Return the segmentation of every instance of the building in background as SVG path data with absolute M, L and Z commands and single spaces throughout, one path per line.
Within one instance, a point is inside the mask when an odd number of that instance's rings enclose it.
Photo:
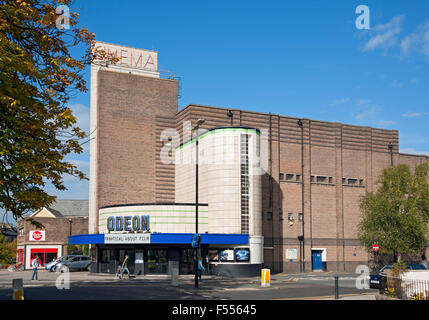
M 70 237 L 70 243 L 91 245 L 94 272 L 115 272 L 117 266 L 127 253 L 136 264 L 130 267 L 137 273 L 166 273 L 170 262 L 178 262 L 182 273 L 193 271 L 193 253 L 191 239 L 195 229 L 195 160 L 195 136 L 191 137 L 188 128 L 195 126 L 199 118 L 206 121 L 201 125 L 199 158 L 215 153 L 222 159 L 236 156 L 236 163 L 201 163 L 199 174 L 199 231 L 202 235 L 202 254 L 212 271 L 219 274 L 244 275 L 256 274 L 262 266 L 277 272 L 318 271 L 354 271 L 357 265 L 366 264 L 371 257 L 360 245 L 356 235 L 360 214 L 358 200 L 367 191 L 375 191 L 377 177 L 387 166 L 405 163 L 413 166 L 429 161 L 429 157 L 399 153 L 398 131 L 297 118 L 274 114 L 191 104 L 178 111 L 178 80 L 171 74 L 167 76 L 157 68 L 158 57 L 156 52 L 102 43 L 98 43 L 109 52 L 115 53 L 121 60 L 115 65 L 93 64 L 91 68 L 91 131 L 95 135 L 91 141 L 89 212 L 89 229 L 87 233 Z M 252 172 L 251 162 L 258 162 L 264 172 Z
M 11 224 L 5 223 L 0 223 L 0 232 L 5 238 L 6 242 L 13 242 L 17 237 L 17 231 L 16 227 Z
M 18 234 L 17 251 L 17 264 L 23 264 L 26 269 L 31 269 L 30 263 L 34 256 L 38 255 L 42 263 L 42 268 L 46 263 L 63 255 L 70 253 L 67 249 L 68 245 L 68 237 L 75 234 L 87 233 L 88 229 L 88 200 L 57 200 L 53 204 L 48 207 L 39 209 L 29 216 L 19 219 L 17 223 Z M 28 219 L 30 218 L 42 224 L 45 228 L 36 228 Z

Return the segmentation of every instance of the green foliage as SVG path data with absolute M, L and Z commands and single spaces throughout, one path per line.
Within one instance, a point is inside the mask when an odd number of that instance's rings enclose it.
M 358 227 L 358 236 L 363 246 L 367 247 L 369 251 L 375 241 L 380 246 L 380 253 L 394 254 L 409 253 L 420 253 L 424 247 L 426 239 L 427 227 L 429 216 L 429 185 L 427 181 L 428 173 L 428 164 L 425 163 L 417 166 L 413 174 L 408 165 L 401 164 L 395 167 L 391 167 L 384 169 L 377 181 L 379 187 L 376 193 L 368 192 L 360 199 L 360 206 L 362 213 L 362 217 Z
M 406 263 L 402 260 L 399 261 L 392 264 L 392 268 L 390 270 L 391 275 L 395 277 L 398 277 L 406 271 L 406 267 L 407 267 Z
M 51 204 L 56 199 L 44 191 L 45 183 L 51 183 L 57 190 L 66 190 L 62 177 L 67 174 L 82 179 L 86 179 L 85 175 L 73 164 L 64 158 L 69 154 L 82 152 L 81 140 L 87 136 L 76 124 L 76 120 L 68 106 L 68 101 L 73 94 L 87 91 L 86 82 L 83 77 L 86 65 L 103 58 L 109 62 L 118 60 L 95 48 L 95 35 L 84 28 L 78 28 L 78 20 L 79 14 L 70 10 L 69 23 L 70 28 L 58 28 L 57 23 L 60 18 L 56 13 L 56 8 L 61 5 L 70 6 L 73 0 L 0 0 L 0 208 L 12 213 L 16 220 L 25 214 Z M 82 57 L 72 57 L 71 52 L 77 48 L 82 50 Z
M 4 235 L 0 233 L 0 263 L 4 266 L 8 265 L 12 263 L 12 259 L 16 258 L 16 251 L 17 241 L 15 240 L 12 242 L 6 242 L 6 239 Z
M 391 298 L 395 297 L 395 289 L 393 288 L 385 288 L 385 295 L 388 297 L 393 297 Z
M 67 250 L 68 254 L 69 254 L 75 251 L 80 251 L 85 255 L 89 256 L 89 244 L 85 244 L 81 245 L 67 245 Z
M 49 182 L 59 190 L 65 190 L 62 175 L 69 174 L 84 179 L 84 174 L 74 165 L 64 160 L 65 156 L 73 152 L 80 153 L 82 149 L 78 140 L 86 136 L 76 125 L 76 118 L 72 115 L 67 103 L 73 90 L 86 91 L 85 82 L 80 73 L 84 70 L 84 59 L 76 60 L 70 56 L 69 47 L 79 44 L 90 45 L 91 35 L 82 29 L 74 29 L 70 32 L 57 28 L 55 8 L 61 4 L 69 5 L 71 1 L 37 0 L 28 1 L 16 0 L 2 0 L 0 4 L 0 172 L 0 207 L 12 213 L 16 219 L 29 211 L 33 211 L 52 203 L 56 199 L 44 191 L 45 184 Z M 71 20 L 72 27 L 77 23 L 77 16 L 72 13 Z

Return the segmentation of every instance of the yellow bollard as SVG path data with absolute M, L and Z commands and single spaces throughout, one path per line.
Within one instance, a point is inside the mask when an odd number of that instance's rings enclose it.
M 270 287 L 270 269 L 262 269 L 261 278 L 261 287 Z
M 23 279 L 13 279 L 12 288 L 13 286 L 13 300 L 24 300 L 23 287 Z

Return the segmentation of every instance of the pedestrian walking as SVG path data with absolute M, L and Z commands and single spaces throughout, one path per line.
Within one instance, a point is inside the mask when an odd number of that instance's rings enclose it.
M 35 255 L 34 259 L 31 261 L 31 265 L 33 269 L 32 281 L 35 277 L 37 281 L 38 279 L 38 269 L 41 265 L 40 258 L 39 260 L 38 255 Z
M 205 270 L 205 269 L 202 263 L 202 259 L 200 257 L 198 260 L 198 276 L 201 281 L 202 277 L 202 271 Z
M 427 270 L 428 268 L 428 262 L 426 258 L 425 254 L 422 255 L 422 260 L 420 264 L 424 265 L 426 268 Z
M 125 258 L 122 264 L 121 270 L 120 279 L 123 279 L 123 275 L 125 271 L 127 272 L 128 276 L 128 278 L 131 278 L 130 273 L 128 267 L 128 255 L 125 255 Z

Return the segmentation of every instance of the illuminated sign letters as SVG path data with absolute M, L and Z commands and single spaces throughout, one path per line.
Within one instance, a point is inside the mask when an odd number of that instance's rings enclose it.
M 132 232 L 145 231 L 150 232 L 150 216 L 146 215 L 144 216 L 111 216 L 107 218 L 107 228 L 109 232 L 118 231 L 125 231 Z

